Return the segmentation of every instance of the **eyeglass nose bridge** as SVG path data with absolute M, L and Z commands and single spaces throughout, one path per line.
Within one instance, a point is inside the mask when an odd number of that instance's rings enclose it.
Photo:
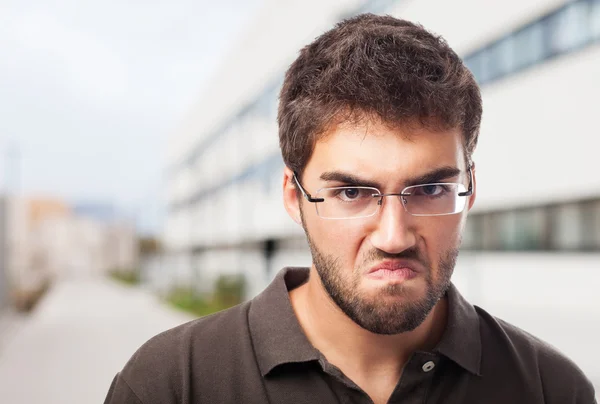
M 379 198 L 378 203 L 377 201 L 378 206 L 382 206 L 384 197 L 391 196 L 399 196 L 402 204 L 405 210 L 406 210 L 406 205 L 408 201 L 407 201 L 406 197 L 412 195 L 410 194 L 404 193 L 400 192 L 402 193 L 397 193 L 377 194 L 373 194 L 373 197 L 378 198 Z

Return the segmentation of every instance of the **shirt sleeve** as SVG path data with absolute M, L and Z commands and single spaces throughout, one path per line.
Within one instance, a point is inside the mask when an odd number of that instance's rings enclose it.
M 121 375 L 120 373 L 117 373 L 112 382 L 104 402 L 104 404 L 144 404 L 137 396 L 128 384 Z

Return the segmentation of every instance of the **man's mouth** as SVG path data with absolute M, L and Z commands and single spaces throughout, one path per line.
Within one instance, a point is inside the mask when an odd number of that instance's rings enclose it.
M 367 274 L 367 278 L 378 280 L 391 281 L 397 283 L 403 282 L 403 281 L 414 278 L 419 272 L 419 267 L 415 263 L 408 260 L 387 260 L 370 268 Z

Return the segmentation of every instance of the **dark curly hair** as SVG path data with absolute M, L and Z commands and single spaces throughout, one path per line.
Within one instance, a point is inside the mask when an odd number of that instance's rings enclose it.
M 479 88 L 472 74 L 444 39 L 429 32 L 419 25 L 389 16 L 364 14 L 343 21 L 301 50 L 298 57 L 287 70 L 279 99 L 278 119 L 280 146 L 285 164 L 292 170 L 302 173 L 320 136 L 335 125 L 347 121 L 359 122 L 364 119 L 376 119 L 395 128 L 416 124 L 436 130 L 459 129 L 462 133 L 466 159 L 469 164 L 477 142 L 482 112 L 482 102 Z

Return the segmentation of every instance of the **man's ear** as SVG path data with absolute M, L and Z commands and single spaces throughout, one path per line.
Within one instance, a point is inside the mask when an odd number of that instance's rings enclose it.
M 476 182 L 476 176 L 475 163 L 472 163 L 471 167 L 471 171 L 473 180 L 472 187 L 472 194 L 469 198 L 468 207 L 469 210 L 471 210 L 473 206 L 476 199 L 476 189 L 477 191 Z
M 300 207 L 300 201 L 298 196 L 299 194 L 294 178 L 294 172 L 286 166 L 284 169 L 283 184 L 283 195 L 284 205 L 286 210 L 289 215 L 296 223 L 301 224 Z

